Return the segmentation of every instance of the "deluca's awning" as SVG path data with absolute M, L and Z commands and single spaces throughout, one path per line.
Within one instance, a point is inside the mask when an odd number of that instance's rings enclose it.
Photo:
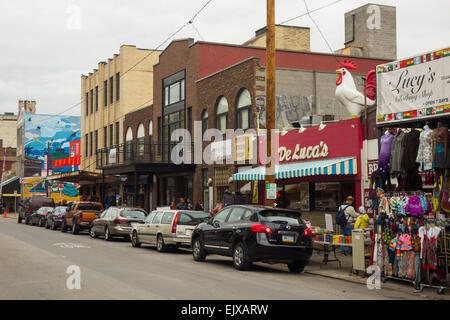
M 340 158 L 306 162 L 288 163 L 279 165 L 275 165 L 275 179 L 285 179 L 321 175 L 353 175 L 357 174 L 357 161 L 356 157 L 348 157 L 346 158 Z M 265 180 L 265 166 L 261 166 L 254 168 L 239 173 L 233 174 L 232 178 L 236 181 Z

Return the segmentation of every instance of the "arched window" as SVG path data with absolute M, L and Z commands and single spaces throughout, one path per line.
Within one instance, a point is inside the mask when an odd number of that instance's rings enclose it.
M 238 97 L 237 102 L 237 128 L 245 130 L 250 128 L 250 122 L 251 102 L 251 98 L 250 93 L 247 89 L 243 89 L 245 90 L 242 90 Z
M 208 111 L 205 109 L 202 114 L 202 133 L 204 134 L 208 128 Z
M 133 153 L 133 133 L 131 127 L 128 127 L 126 134 L 126 143 L 125 141 L 126 149 L 125 158 L 130 160 Z
M 222 97 L 218 102 L 216 108 L 216 128 L 223 133 L 226 133 L 227 126 L 228 112 L 228 103 L 225 97 Z
M 149 123 L 149 136 L 152 136 L 153 126 L 153 124 L 152 119 Z
M 132 130 L 129 126 L 126 133 L 126 141 L 129 142 L 127 141 L 132 141 L 133 139 L 133 135 Z
M 137 150 L 139 155 L 143 155 L 144 151 L 144 147 L 145 147 L 144 143 L 145 137 L 145 131 L 144 126 L 141 122 L 138 127 L 137 136 L 137 142 L 138 146 Z

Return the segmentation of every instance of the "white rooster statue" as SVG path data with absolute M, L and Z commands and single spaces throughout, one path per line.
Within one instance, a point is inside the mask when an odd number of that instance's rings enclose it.
M 335 71 L 340 75 L 336 83 L 337 87 L 336 86 L 335 96 L 338 101 L 342 103 L 349 112 L 353 118 L 361 117 L 360 116 L 365 107 L 365 97 L 366 95 L 366 105 L 371 106 L 375 104 L 375 72 L 373 69 L 367 73 L 366 80 L 366 88 L 365 96 L 361 93 L 357 90 L 352 76 L 348 69 L 356 69 L 355 63 L 346 60 L 337 68 L 339 69 Z

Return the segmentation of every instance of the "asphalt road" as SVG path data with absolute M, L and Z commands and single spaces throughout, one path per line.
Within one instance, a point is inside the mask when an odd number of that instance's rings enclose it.
M 133 248 L 130 243 L 123 240 L 104 241 L 103 238 L 91 239 L 87 233 L 74 235 L 18 223 L 14 220 L 0 218 L 0 299 L 227 299 L 253 299 L 257 300 L 280 299 L 424 299 L 421 295 L 414 294 L 410 287 L 394 292 L 390 290 L 368 290 L 364 285 L 307 274 L 290 274 L 284 266 L 260 264 L 256 264 L 252 270 L 243 272 L 234 269 L 230 258 L 215 256 L 209 256 L 205 262 L 195 262 L 190 252 L 185 250 L 160 254 L 152 247 Z M 68 290 L 66 283 L 68 278 L 67 268 L 72 265 L 79 266 L 81 273 L 81 289 Z

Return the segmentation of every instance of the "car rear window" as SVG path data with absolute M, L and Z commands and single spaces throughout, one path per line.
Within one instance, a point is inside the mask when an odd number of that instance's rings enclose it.
M 174 214 L 173 212 L 165 212 L 161 220 L 161 224 L 171 224 L 172 220 L 173 220 Z
M 275 222 L 279 222 L 283 223 L 286 222 L 290 224 L 303 224 L 303 221 L 301 219 L 301 213 L 297 212 L 291 212 L 271 210 L 269 210 L 265 211 L 259 212 L 260 219 L 264 221 L 272 222 L 277 223 Z
M 103 211 L 103 209 L 101 205 L 95 204 L 79 204 L 78 206 L 78 210 L 91 211 Z
M 178 224 L 181 225 L 196 225 L 200 223 L 208 221 L 210 217 L 209 213 L 207 213 L 199 211 L 191 211 L 187 212 L 180 212 L 178 220 Z
M 140 210 L 124 210 L 119 214 L 123 217 L 132 218 L 145 218 L 146 216 L 145 212 Z

